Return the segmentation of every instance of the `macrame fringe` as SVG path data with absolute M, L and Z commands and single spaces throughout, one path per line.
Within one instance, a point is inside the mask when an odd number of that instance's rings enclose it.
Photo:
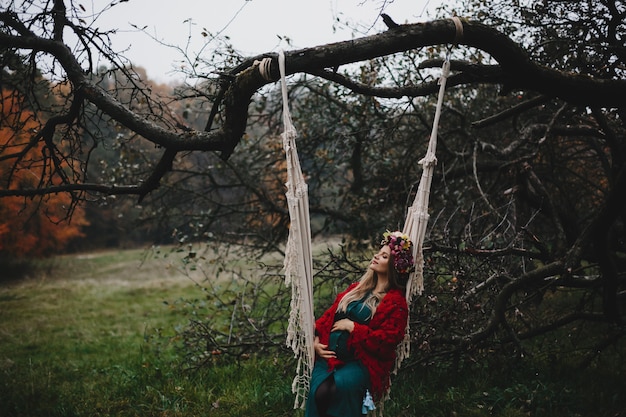
M 407 304 L 410 305 L 414 296 L 422 294 L 424 288 L 423 277 L 424 262 L 423 253 L 423 247 L 429 216 L 428 212 L 430 189 L 434 170 L 437 160 L 435 154 L 437 142 L 438 127 L 445 89 L 446 81 L 449 75 L 450 64 L 448 55 L 442 66 L 442 72 L 439 82 L 440 86 L 437 105 L 427 153 L 419 162 L 423 167 L 422 175 L 414 202 L 408 211 L 403 232 L 407 234 L 414 243 L 413 254 L 415 261 L 414 271 L 410 274 L 406 290 L 406 296 Z M 398 347 L 394 374 L 400 368 L 402 361 L 410 356 L 410 330 L 408 320 L 404 339 Z
M 304 180 L 299 162 L 295 140 L 297 133 L 291 119 L 288 103 L 287 90 L 285 78 L 285 59 L 283 51 L 279 52 L 279 67 L 281 78 L 283 105 L 283 119 L 284 131 L 282 135 L 287 164 L 287 173 L 286 194 L 291 223 L 285 253 L 284 269 L 285 273 L 285 283 L 292 288 L 289 320 L 287 332 L 286 344 L 292 349 L 297 360 L 296 374 L 292 383 L 292 391 L 295 395 L 294 408 L 304 408 L 309 388 L 309 382 L 314 362 L 314 322 L 312 292 L 312 264 L 310 218 L 308 204 L 308 187 Z M 269 65 L 260 64 L 260 68 L 269 74 Z
M 434 170 L 437 161 L 436 156 L 436 151 L 439 123 L 447 79 L 450 72 L 449 52 L 442 66 L 441 75 L 439 81 L 439 91 L 436 109 L 428 147 L 425 157 L 419 161 L 423 168 L 418 190 L 413 204 L 408 210 L 403 232 L 407 234 L 414 243 L 413 254 L 415 261 L 414 271 L 410 274 L 406 290 L 406 303 L 410 306 L 414 296 L 421 295 L 424 289 L 423 273 L 424 269 L 423 244 L 429 219 L 428 209 L 430 192 Z M 396 362 L 393 371 L 393 375 L 397 373 L 403 361 L 409 357 L 411 342 L 409 321 L 407 321 L 405 336 L 397 349 Z M 462 34 L 462 25 L 459 17 L 453 17 L 457 34 L 455 38 L 455 43 L 459 41 Z M 389 397 L 390 386 L 381 403 Z

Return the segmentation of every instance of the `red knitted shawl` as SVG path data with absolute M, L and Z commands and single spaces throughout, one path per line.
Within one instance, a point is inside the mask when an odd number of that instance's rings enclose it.
M 372 394 L 375 400 L 380 400 L 390 386 L 390 374 L 395 362 L 397 345 L 403 340 L 408 318 L 408 309 L 405 297 L 400 289 L 392 289 L 382 299 L 369 323 L 365 324 L 354 323 L 354 328 L 348 339 L 348 347 L 369 371 Z M 315 329 L 321 343 L 328 344 L 336 310 L 342 297 L 358 285 L 358 283 L 353 283 L 343 292 L 338 295 L 333 305 L 316 320 Z M 343 363 L 336 359 L 328 360 L 330 370 Z

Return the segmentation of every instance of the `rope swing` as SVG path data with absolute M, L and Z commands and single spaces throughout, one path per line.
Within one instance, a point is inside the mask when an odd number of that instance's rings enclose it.
M 287 172 L 286 195 L 291 223 L 285 253 L 284 269 L 286 286 L 291 286 L 292 291 L 286 345 L 293 349 L 297 362 L 296 375 L 292 384 L 292 391 L 295 395 L 294 408 L 304 408 L 309 385 L 309 377 L 312 371 L 315 357 L 314 346 L 314 331 L 315 321 L 313 308 L 312 257 L 311 238 L 308 193 L 308 188 L 303 176 L 300 164 L 295 141 L 297 132 L 292 122 L 288 104 L 288 98 L 285 77 L 285 60 L 284 53 L 281 49 L 279 56 L 279 65 L 282 89 L 283 109 L 283 123 L 284 129 L 282 136 L 287 165 Z
M 410 273 L 406 288 L 406 297 L 407 303 L 410 307 L 414 295 L 421 295 L 424 289 L 423 274 L 424 259 L 423 254 L 423 247 L 429 216 L 428 212 L 430 192 L 435 166 L 437 162 L 436 152 L 439 123 L 447 79 L 450 72 L 449 50 L 442 66 L 439 82 L 439 88 L 438 99 L 432 129 L 426 154 L 419 162 L 423 169 L 417 192 L 413 203 L 408 209 L 403 231 L 414 243 L 413 248 L 414 270 Z M 404 339 L 397 348 L 396 372 L 404 359 L 408 358 L 410 353 L 410 335 L 409 320 L 407 326 Z
M 295 140 L 297 133 L 292 122 L 288 104 L 288 97 L 285 76 L 285 54 L 281 50 L 278 58 L 282 91 L 284 130 L 282 136 L 287 165 L 286 195 L 291 223 L 285 253 L 284 269 L 286 285 L 292 288 L 291 306 L 286 343 L 293 350 L 297 361 L 297 370 L 292 386 L 292 391 L 295 395 L 294 408 L 304 408 L 309 387 L 309 379 L 315 360 L 314 343 L 314 332 L 315 320 L 313 310 L 312 256 L 308 190 L 300 165 Z M 423 169 L 418 188 L 413 204 L 408 208 L 403 230 L 410 238 L 413 243 L 413 257 L 415 261 L 415 267 L 409 278 L 406 289 L 406 300 L 409 305 L 415 295 L 421 295 L 424 289 L 423 278 L 423 244 L 429 217 L 428 210 L 430 192 L 434 170 L 437 161 L 436 152 L 438 128 L 446 85 L 450 70 L 450 47 L 441 70 L 438 99 L 432 129 L 426 154 L 419 162 Z M 394 374 L 398 370 L 403 360 L 410 355 L 410 329 L 407 321 L 405 337 L 398 347 Z M 460 19 L 456 16 L 452 18 L 456 29 L 454 44 L 459 42 L 463 34 L 463 27 Z M 269 57 L 258 64 L 262 74 L 269 74 Z

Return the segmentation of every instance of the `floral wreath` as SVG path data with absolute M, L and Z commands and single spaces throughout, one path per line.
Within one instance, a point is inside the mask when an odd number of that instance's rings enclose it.
M 406 274 L 412 271 L 414 265 L 414 261 L 412 253 L 412 243 L 409 236 L 399 231 L 392 232 L 386 231 L 383 235 L 383 239 L 381 242 L 381 246 L 388 245 L 394 258 L 394 269 L 400 274 Z

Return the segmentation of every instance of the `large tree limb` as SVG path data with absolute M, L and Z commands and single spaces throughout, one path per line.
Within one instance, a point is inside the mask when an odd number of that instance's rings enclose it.
M 501 291 L 497 294 L 490 318 L 484 327 L 470 334 L 453 338 L 449 342 L 463 346 L 467 346 L 475 344 L 485 340 L 495 333 L 505 322 L 505 313 L 509 305 L 509 301 L 512 295 L 517 291 L 526 287 L 531 284 L 541 281 L 546 278 L 564 273 L 562 262 L 556 261 L 529 272 L 510 282 L 503 287 Z
M 177 131 L 163 127 L 134 112 L 89 80 L 80 64 L 67 46 L 57 39 L 45 39 L 25 30 L 11 13 L 0 13 L 0 20 L 14 30 L 12 34 L 0 32 L 0 46 L 48 53 L 56 58 L 63 67 L 76 92 L 80 92 L 84 98 L 117 121 L 146 139 L 173 152 L 196 150 L 220 152 L 225 160 L 232 154 L 246 130 L 248 118 L 248 105 L 253 95 L 262 87 L 271 82 L 261 76 L 253 59 L 248 60 L 235 71 L 230 71 L 226 80 L 228 87 L 223 96 L 224 122 L 221 128 L 209 131 Z M 491 55 L 498 65 L 485 72 L 485 68 L 473 70 L 466 67 L 464 72 L 452 76 L 452 84 L 501 83 L 510 89 L 532 90 L 548 97 L 557 97 L 569 103 L 605 107 L 620 107 L 626 94 L 626 80 L 602 80 L 557 71 L 532 62 L 524 50 L 505 35 L 492 28 L 476 22 L 463 21 L 463 35 L 458 44 L 479 49 Z M 383 33 L 347 41 L 286 52 L 286 74 L 311 73 L 335 81 L 366 94 L 386 96 L 425 95 L 432 93 L 433 85 L 427 85 L 390 90 L 380 88 L 367 90 L 362 86 L 324 70 L 426 46 L 454 43 L 457 33 L 453 20 L 439 20 L 425 23 L 400 25 Z M 0 195 L 32 195 L 33 190 L 3 190 Z M 274 54 L 270 68 L 272 79 L 278 80 L 277 60 Z M 97 190 L 82 183 L 82 187 Z

